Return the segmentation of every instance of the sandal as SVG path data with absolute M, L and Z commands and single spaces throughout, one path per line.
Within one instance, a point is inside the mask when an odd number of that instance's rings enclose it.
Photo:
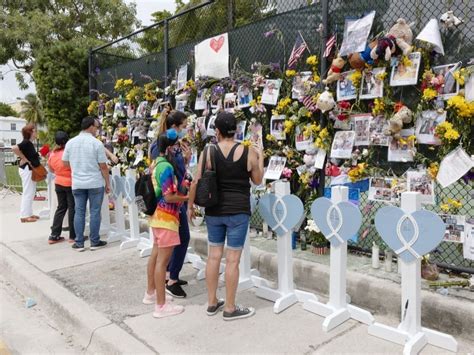
M 30 217 L 38 220 L 40 219 L 40 217 L 36 215 L 33 215 Z
M 26 217 L 28 218 L 23 218 L 19 219 L 21 220 L 21 223 L 30 223 L 35 222 L 38 220 L 32 217 Z
M 63 237 L 50 237 L 48 240 L 48 244 L 55 244 L 61 242 L 62 242 L 66 239 Z

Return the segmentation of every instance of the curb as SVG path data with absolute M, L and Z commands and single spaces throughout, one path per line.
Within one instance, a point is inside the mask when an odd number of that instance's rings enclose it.
M 474 322 L 474 303 L 444 296 L 421 289 L 422 303 L 422 323 L 424 327 L 448 333 L 474 342 L 474 334 L 472 326 Z M 351 297 L 351 303 L 362 308 L 373 312 L 377 322 L 377 314 L 386 315 L 397 320 L 400 316 L 401 305 L 401 285 L 390 280 L 382 279 L 347 270 L 347 292 Z M 325 297 L 329 296 L 329 266 L 300 259 L 293 259 L 293 269 L 295 288 L 308 291 Z M 261 276 L 276 282 L 278 278 L 278 262 L 276 254 L 263 251 L 251 246 L 251 267 L 259 270 Z M 207 237 L 197 231 L 193 231 L 193 235 L 191 239 L 190 244 L 198 254 L 207 256 Z
M 50 277 L 35 267 L 2 243 L 0 243 L 0 262 L 4 275 L 11 282 L 24 294 L 34 298 L 48 314 L 61 328 L 63 332 L 74 335 L 74 341 L 83 346 L 84 351 L 97 353 L 120 354 L 152 354 L 157 353 L 91 307 L 85 302 L 57 283 Z

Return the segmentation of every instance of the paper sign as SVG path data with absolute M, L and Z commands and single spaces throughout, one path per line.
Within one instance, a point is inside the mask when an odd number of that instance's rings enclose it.
M 465 216 L 457 215 L 439 215 L 445 224 L 446 228 L 443 240 L 444 241 L 448 242 L 463 243 L 465 238 L 466 223 Z
M 439 170 L 437 177 L 437 180 L 443 188 L 445 188 L 458 180 L 468 172 L 474 165 L 473 159 L 465 152 L 463 148 L 459 147 L 453 151 L 446 156 L 441 162 Z
M 318 149 L 318 151 L 316 155 L 314 167 L 318 169 L 323 169 L 326 156 L 326 151 L 322 149 Z
M 177 89 L 178 91 L 184 88 L 185 85 L 187 80 L 187 72 L 188 68 L 187 64 L 182 66 L 181 66 L 178 73 L 177 82 Z
M 195 55 L 195 77 L 206 76 L 219 79 L 224 78 L 229 76 L 229 53 L 228 34 L 224 33 L 205 40 L 201 42 L 194 47 Z
M 430 20 L 418 35 L 416 39 L 432 44 L 435 51 L 443 55 L 444 55 L 444 49 L 439 28 L 437 19 L 430 19 Z
M 441 144 L 440 140 L 435 135 L 435 130 L 438 125 L 445 121 L 446 117 L 446 111 L 439 112 L 434 110 L 425 110 L 427 111 L 422 111 L 416 121 L 416 136 L 419 144 L 426 144 L 437 145 Z
M 466 259 L 474 260 L 474 219 L 471 218 L 471 219 L 467 221 L 466 228 L 466 234 L 464 239 L 463 252 L 463 257 Z
M 354 146 L 368 146 L 370 142 L 370 121 L 373 115 L 369 114 L 360 114 L 356 115 L 351 115 L 353 123 L 355 134 L 355 141 Z
M 421 204 L 435 204 L 435 198 L 434 185 L 433 181 L 426 171 L 407 171 L 407 191 L 412 192 L 420 192 L 421 196 Z
M 340 56 L 346 56 L 352 53 L 358 52 L 362 52 L 366 48 L 366 44 L 372 25 L 375 15 L 375 11 L 369 12 L 369 14 L 358 20 L 347 20 L 344 31 L 344 36 L 339 53 Z
M 144 151 L 142 150 L 138 150 L 136 156 L 135 160 L 132 166 L 136 166 L 137 165 L 143 160 L 144 156 Z
M 269 164 L 266 170 L 264 177 L 264 179 L 271 180 L 279 180 L 285 166 L 286 162 L 286 158 L 284 157 L 272 156 L 270 159 Z

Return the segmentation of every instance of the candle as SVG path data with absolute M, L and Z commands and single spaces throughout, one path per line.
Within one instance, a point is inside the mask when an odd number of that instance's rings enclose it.
M 379 246 L 374 242 L 373 241 L 372 252 L 372 268 L 377 269 L 380 267 L 379 260 Z

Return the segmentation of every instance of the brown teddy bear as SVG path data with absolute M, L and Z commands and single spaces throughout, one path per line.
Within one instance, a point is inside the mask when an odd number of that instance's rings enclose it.
M 411 122 L 413 117 L 413 113 L 407 106 L 403 106 L 399 111 L 395 113 L 393 117 L 389 121 L 389 128 L 385 130 L 384 134 L 388 136 L 392 136 L 396 139 L 400 139 L 400 132 L 402 129 L 404 124 L 407 124 Z
M 346 62 L 342 57 L 338 56 L 337 57 L 333 59 L 332 63 L 327 76 L 323 81 L 324 84 L 329 84 L 336 81 L 340 79 L 341 75 L 342 68 L 343 68 Z

